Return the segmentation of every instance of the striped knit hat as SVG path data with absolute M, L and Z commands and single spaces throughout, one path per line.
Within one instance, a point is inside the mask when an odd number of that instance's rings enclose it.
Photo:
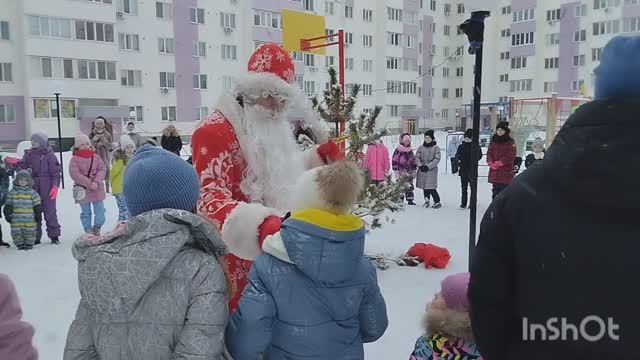
M 165 150 L 149 145 L 145 145 L 136 152 L 126 168 L 123 181 L 123 194 L 128 208 L 132 217 L 152 210 L 166 208 L 193 211 L 199 196 L 200 188 L 199 180 L 194 168 L 187 163 L 181 158 Z

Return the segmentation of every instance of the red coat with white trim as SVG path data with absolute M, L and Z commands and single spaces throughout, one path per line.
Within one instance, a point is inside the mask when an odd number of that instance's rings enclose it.
M 237 117 L 242 109 L 237 104 L 229 105 L 227 100 L 227 105 L 212 114 L 200 123 L 192 138 L 193 164 L 200 178 L 201 192 L 197 208 L 198 214 L 211 219 L 221 232 L 223 240 L 227 245 L 232 253 L 226 257 L 233 296 L 229 303 L 229 309 L 232 313 L 237 307 L 241 294 L 247 283 L 247 279 L 252 261 L 260 252 L 262 240 L 267 236 L 279 231 L 282 212 L 290 209 L 277 210 L 257 203 L 250 203 L 247 197 L 240 189 L 246 164 L 237 136 L 230 117 Z M 306 166 L 312 168 L 323 164 L 317 147 L 313 147 L 305 154 Z

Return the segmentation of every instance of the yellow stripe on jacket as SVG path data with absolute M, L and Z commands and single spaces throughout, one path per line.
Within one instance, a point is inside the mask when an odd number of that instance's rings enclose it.
M 304 210 L 295 211 L 291 213 L 291 218 L 297 220 L 309 223 L 325 229 L 336 231 L 354 231 L 364 227 L 364 221 L 355 215 L 345 214 L 340 215 L 329 212 L 325 210 L 313 208 L 303 209 Z

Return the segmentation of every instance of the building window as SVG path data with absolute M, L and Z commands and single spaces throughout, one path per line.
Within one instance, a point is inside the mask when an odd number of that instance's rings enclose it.
M 230 28 L 235 29 L 236 27 L 236 14 L 232 13 L 227 13 L 221 12 L 220 15 L 220 26 L 224 28 Z
M 448 119 L 449 117 L 449 109 L 442 109 L 441 112 L 441 117 L 444 119 Z
M 387 9 L 388 19 L 392 21 L 397 21 L 402 22 L 403 20 L 403 10 L 390 7 L 387 7 Z
M 208 116 L 208 107 L 195 107 L 194 110 L 194 119 L 197 120 L 203 120 L 207 118 Z
M 74 78 L 74 65 L 72 59 L 67 59 L 43 57 L 33 57 L 31 60 L 32 64 L 31 65 L 32 74 L 36 77 L 59 78 L 67 78 L 71 79 Z
M 618 7 L 622 4 L 620 0 L 594 0 L 594 7 L 593 7 L 595 10 L 600 9 L 604 9 L 612 7 Z
M 291 51 L 291 56 L 294 61 L 303 61 L 303 53 L 299 52 L 298 52 L 293 51 L 292 53 Z
M 601 59 L 602 52 L 603 48 L 592 48 L 592 61 L 600 61 Z
M 126 70 L 122 69 L 124 70 L 120 70 L 121 81 L 121 85 L 127 87 L 142 87 L 142 72 L 139 70 Z
M 534 43 L 534 32 L 526 32 L 528 33 L 524 33 L 516 34 L 512 35 L 512 46 L 516 46 L 532 44 Z
M 304 0 L 303 2 L 304 10 L 307 11 L 314 11 L 314 0 Z
M 546 14 L 546 19 L 548 22 L 551 21 L 559 21 L 561 18 L 561 9 L 555 9 L 553 10 L 548 10 Z
M 499 82 L 509 82 L 509 75 L 507 74 L 503 74 L 499 75 Z
M 413 58 L 403 58 L 403 70 L 406 71 L 410 71 L 414 72 L 417 71 L 418 66 L 417 63 L 417 59 Z
M 254 25 L 257 26 L 278 29 L 282 29 L 281 15 L 279 13 L 269 12 L 270 11 L 255 10 L 254 15 Z
M 315 82 L 313 81 L 304 81 L 304 92 L 309 96 L 314 96 L 316 93 Z
M 373 10 L 363 9 L 363 21 L 368 22 L 373 22 Z
M 442 74 L 443 78 L 445 78 L 449 77 L 450 73 L 450 69 L 447 67 L 443 67 L 442 70 Z
M 501 52 L 500 55 L 500 59 L 503 60 L 509 60 L 510 58 L 510 52 L 508 51 L 506 52 Z
M 412 48 L 412 49 L 416 47 L 416 37 L 413 35 L 405 35 L 405 46 L 408 48 Z
M 103 23 L 81 20 L 75 20 L 76 39 L 83 40 L 97 41 L 106 42 L 114 42 L 114 24 Z
M 417 20 L 416 20 L 418 16 L 416 12 L 407 11 L 406 13 L 405 11 L 403 17 L 406 24 L 413 25 L 417 24 Z
M 131 34 L 119 33 L 119 46 L 121 50 L 127 50 L 138 51 L 140 50 L 139 43 L 139 35 L 137 34 Z
M 449 96 L 449 89 L 447 88 L 443 88 L 442 91 L 442 97 L 443 99 L 447 99 Z
M 10 40 L 10 33 L 9 22 L 5 21 L 0 21 L 0 40 Z
M 443 33 L 445 36 L 449 36 L 450 34 L 450 26 L 448 25 L 444 25 L 443 29 Z
M 394 57 L 387 57 L 387 69 L 392 70 L 399 70 L 400 58 Z
M 345 39 L 344 38 L 345 44 L 353 45 L 353 33 L 351 32 L 346 32 L 344 33 Z
M 138 11 L 137 4 L 137 0 L 118 0 L 117 5 L 117 9 L 122 12 L 131 15 L 136 15 Z
M 551 46 L 560 44 L 560 34 L 558 33 L 553 33 L 551 34 L 546 34 L 545 37 L 545 43 L 547 46 Z
M 505 15 L 510 14 L 512 13 L 512 9 L 510 5 L 508 6 L 502 7 L 501 10 L 502 14 Z
M 221 44 L 221 53 L 222 59 L 227 60 L 237 60 L 237 46 L 235 45 L 227 45 L 223 44 L 222 46 Z
M 33 16 L 29 16 L 29 22 L 30 34 L 34 36 L 52 37 L 59 38 L 72 38 L 72 21 L 69 19 L 58 18 L 38 16 Z
M 325 56 L 325 67 L 330 68 L 328 67 L 333 67 L 335 63 L 335 57 L 333 56 Z
M 578 17 L 582 17 L 587 16 L 587 6 L 586 4 L 582 4 L 580 5 L 576 5 L 575 10 L 575 16 Z
M 544 82 L 544 92 L 547 93 L 551 93 L 556 92 L 557 84 L 557 82 Z
M 160 19 L 168 20 L 172 20 L 173 18 L 172 4 L 163 2 L 156 2 L 156 17 Z
M 398 105 L 388 105 L 388 112 L 390 117 L 398 117 L 400 112 L 399 111 L 400 106 Z
M 363 72 L 372 72 L 373 70 L 373 60 L 363 60 Z
M 581 90 L 584 85 L 584 80 L 579 80 L 575 81 L 572 81 L 572 91 L 576 92 L 581 91 Z
M 326 0 L 325 1 L 325 14 L 328 15 L 334 15 L 334 2 Z
M 314 67 L 315 67 L 315 58 L 314 54 L 304 54 L 304 60 L 305 66 Z
M 195 57 L 206 57 L 206 51 L 207 47 L 205 42 L 194 41 L 193 43 L 192 41 L 192 56 Z
M 96 61 L 88 60 L 77 60 L 78 70 L 78 79 L 116 80 L 116 66 L 115 62 Z M 45 65 L 43 60 L 43 70 Z
M 527 64 L 527 58 L 525 57 L 517 57 L 511 59 L 511 69 L 515 69 L 526 68 Z
M 12 63 L 0 63 L 0 81 L 6 82 L 10 82 L 13 81 L 12 70 Z
M 626 32 L 639 32 L 640 30 L 640 17 L 637 17 L 633 18 L 627 18 L 623 19 L 623 31 Z
M 355 70 L 354 69 L 354 58 L 346 58 L 345 61 L 345 66 L 346 70 L 351 71 Z
M 84 1 L 93 2 L 107 4 L 112 4 L 112 0 L 86 0 Z
M 401 94 L 402 92 L 402 82 L 398 81 L 387 81 L 386 84 L 386 90 L 387 94 Z
M 464 67 L 460 67 L 456 68 L 456 77 L 460 77 L 464 76 Z
M 55 118 L 58 116 L 58 112 L 57 105 L 55 100 L 47 99 L 33 99 L 34 109 L 34 118 Z M 76 100 L 61 99 L 60 102 L 61 108 L 60 117 L 63 118 L 73 119 L 76 118 Z
M 535 8 L 531 8 L 527 9 L 520 10 L 513 12 L 513 23 L 520 22 L 534 20 L 535 20 Z
M 169 54 L 173 54 L 174 52 L 174 39 L 172 38 L 158 38 L 158 51 L 161 53 Z
M 399 33 L 387 32 L 388 36 L 388 44 L 396 46 L 400 46 L 402 36 L 403 35 Z
M 227 91 L 229 91 L 235 88 L 236 82 L 235 78 L 233 76 L 224 75 L 222 78 L 223 89 Z
M 373 86 L 370 84 L 363 84 L 362 87 L 362 92 L 364 96 L 372 96 L 373 92 Z
M 455 91 L 456 95 L 454 96 L 457 98 L 462 98 L 463 96 L 463 88 L 456 88 Z
M 345 5 L 345 10 L 344 14 L 345 18 L 353 18 L 353 6 L 347 5 Z
M 437 25 L 434 21 L 434 23 L 431 23 L 431 33 L 435 34 L 436 32 Z
M 640 0 L 625 0 L 624 3 L 626 5 L 633 5 L 640 4 Z
M 579 30 L 574 32 L 574 41 L 577 42 L 586 41 L 586 30 Z
M 194 74 L 193 77 L 193 88 L 197 90 L 206 90 L 207 88 L 207 75 L 203 74 Z
M 161 120 L 164 121 L 172 121 L 170 122 L 176 121 L 176 106 L 162 106 L 161 109 Z
M 509 37 L 511 36 L 511 32 L 510 29 L 504 29 L 502 30 L 501 31 L 501 37 L 506 38 L 504 37 Z
M 533 84 L 533 80 L 531 79 L 525 79 L 521 80 L 514 80 L 510 81 L 510 91 L 513 92 L 523 92 L 532 91 Z
M 135 120 L 139 122 L 143 122 L 144 121 L 143 114 L 143 107 L 141 106 L 137 106 L 133 105 L 135 106 L 129 106 L 129 112 L 135 112 L 136 114 Z
M 597 22 L 593 22 L 593 35 L 596 36 L 606 34 L 614 34 L 620 32 L 620 20 L 607 20 L 609 21 Z
M 160 72 L 159 76 L 160 82 L 160 87 L 165 88 L 175 88 L 175 73 L 173 72 Z
M 578 66 L 584 66 L 585 64 L 585 55 L 578 55 L 573 57 L 573 66 L 577 67 Z
M 557 57 L 553 58 L 546 58 L 545 61 L 545 69 L 555 69 L 559 67 L 559 58 Z
M 373 36 L 371 35 L 363 35 L 363 47 L 371 48 L 373 45 Z
M 451 12 L 451 4 L 444 4 L 443 8 L 444 12 L 445 15 L 449 15 Z

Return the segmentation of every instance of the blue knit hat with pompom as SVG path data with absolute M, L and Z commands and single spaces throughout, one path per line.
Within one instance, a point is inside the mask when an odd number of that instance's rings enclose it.
M 635 36 L 618 36 L 613 38 L 605 47 L 602 53 L 600 65 L 594 70 L 595 76 L 595 99 L 622 98 L 640 98 L 640 36 Z
M 194 168 L 181 158 L 174 154 L 160 148 L 149 145 L 144 145 L 135 154 L 131 161 L 127 164 L 123 180 L 123 193 L 127 207 L 132 216 L 153 210 L 167 208 L 194 211 L 200 192 L 199 180 Z

